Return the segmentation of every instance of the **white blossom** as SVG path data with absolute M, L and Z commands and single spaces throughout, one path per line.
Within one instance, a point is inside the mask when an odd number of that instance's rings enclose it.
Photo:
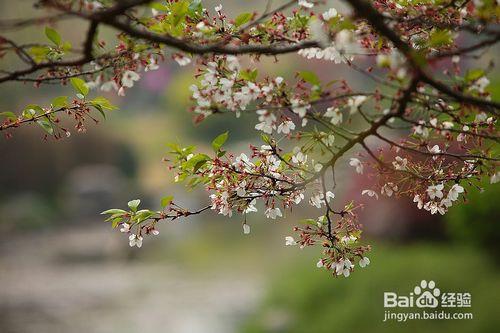
M 488 78 L 484 76 L 474 82 L 476 83 L 474 83 L 471 87 L 481 93 L 484 93 L 486 88 L 489 84 L 490 82 Z
M 176 62 L 181 66 L 185 66 L 191 63 L 191 59 L 188 57 L 181 54 L 175 54 L 173 57 Z
M 498 183 L 500 180 L 500 172 L 496 172 L 496 173 L 492 175 L 490 179 L 490 183 L 493 184 Z
M 131 234 L 129 237 L 129 243 L 130 247 L 132 247 L 136 246 L 139 248 L 143 247 L 142 246 L 143 237 L 139 235 Z
M 286 236 L 285 239 L 285 245 L 288 246 L 292 246 L 297 245 L 297 243 L 294 239 L 294 238 L 290 236 Z
M 311 196 L 310 200 L 310 204 L 318 208 L 321 208 L 321 205 L 325 203 L 325 202 L 323 199 L 324 195 L 321 193 L 316 193 L 315 195 Z
M 96 11 L 102 8 L 103 8 L 103 4 L 98 1 L 86 1 L 88 0 L 84 1 L 85 8 L 90 11 Z
M 464 188 L 458 184 L 454 184 L 451 188 L 448 193 L 448 199 L 450 199 L 452 201 L 456 201 L 458 198 L 460 194 L 464 192 Z
M 334 125 L 337 125 L 343 122 L 343 117 L 342 113 L 339 108 L 329 107 L 325 113 L 324 115 L 325 117 L 329 117 L 331 118 L 330 122 Z
M 439 146 L 438 145 L 434 145 L 432 148 L 428 147 L 427 147 L 429 152 L 432 154 L 433 154 L 437 155 L 441 153 L 441 150 Z M 435 159 L 439 156 L 433 156 L 433 159 Z
M 393 182 L 389 182 L 385 184 L 384 185 L 381 189 L 381 194 L 384 194 L 388 196 L 389 197 L 391 197 L 395 191 L 396 192 L 398 190 L 398 186 L 392 183 Z
M 244 211 L 244 213 L 256 212 L 258 211 L 256 207 L 255 208 L 256 200 L 257 199 L 253 199 L 249 204 L 248 202 L 248 205 Z
M 87 87 L 92 90 L 98 88 L 101 84 L 101 75 L 98 75 L 94 81 L 90 81 L 86 82 Z
M 269 206 L 265 212 L 266 217 L 268 218 L 275 219 L 278 217 L 282 217 L 282 214 L 280 209 L 278 208 L 270 208 Z
M 145 72 L 152 71 L 159 69 L 159 66 L 156 59 L 152 56 L 151 56 L 148 63 L 145 67 L 144 70 Z
M 430 199 L 439 198 L 439 199 L 443 198 L 443 194 L 442 189 L 443 191 L 444 185 L 442 184 L 438 184 L 436 185 L 432 185 L 427 188 L 427 192 L 430 198 Z
M 310 2 L 306 0 L 298 0 L 298 5 L 302 7 L 307 8 L 309 9 L 314 7 L 314 3 Z
M 453 201 L 448 197 L 443 199 L 442 199 L 440 203 L 440 206 L 444 208 L 442 209 L 446 209 L 452 206 L 453 205 Z
M 329 21 L 332 18 L 337 17 L 338 13 L 336 9 L 334 8 L 330 8 L 322 14 L 322 16 L 325 21 Z
M 356 112 L 361 104 L 362 104 L 366 101 L 367 97 L 365 96 L 356 96 L 354 97 L 349 99 L 346 105 L 350 107 L 350 114 L 352 114 Z
M 426 126 L 425 128 L 425 121 L 421 120 L 419 121 L 418 122 L 419 125 L 418 125 L 413 128 L 414 134 L 420 135 L 425 138 L 427 138 L 429 135 L 429 130 Z
M 400 156 L 396 156 L 395 159 L 396 160 L 392 162 L 393 165 L 396 170 L 406 170 L 407 164 L 408 162 L 406 158 L 401 158 Z
M 422 198 L 421 199 L 420 195 L 416 194 L 414 197 L 413 202 L 417 203 L 417 205 L 418 209 L 422 209 L 422 208 L 424 205 Z
M 327 135 L 326 133 L 322 133 L 324 134 L 324 138 L 323 136 L 322 141 L 327 147 L 329 147 L 333 146 L 335 140 L 335 136 L 332 134 Z
M 359 266 L 363 268 L 369 265 L 370 263 L 370 259 L 367 257 L 363 257 L 359 262 Z
M 133 87 L 134 85 L 134 81 L 138 81 L 140 79 L 140 75 L 137 73 L 133 71 L 128 70 L 123 73 L 121 81 L 122 85 L 123 86 L 129 88 Z
M 358 53 L 362 50 L 357 42 L 357 38 L 352 30 L 344 29 L 336 34 L 335 39 L 335 44 L 334 42 L 335 47 L 341 54 L 346 55 L 351 54 Z
M 366 195 L 365 194 L 369 196 L 370 197 L 376 197 L 374 198 L 378 199 L 378 195 L 375 191 L 367 189 L 366 189 L 362 191 L 362 195 Z
M 101 85 L 101 90 L 107 92 L 111 91 L 112 90 L 117 91 L 119 88 L 118 84 L 113 80 L 106 82 Z
M 345 245 L 349 245 L 352 244 L 357 241 L 357 238 L 355 236 L 351 235 L 347 236 L 348 235 L 341 237 L 340 242 Z
M 295 125 L 292 121 L 288 120 L 286 120 L 279 125 L 277 131 L 278 133 L 289 134 L 290 132 L 291 131 L 295 129 Z
M 487 118 L 487 114 L 484 112 L 480 112 L 482 113 L 477 114 L 474 121 L 476 123 L 485 122 Z
M 355 158 L 350 158 L 349 166 L 350 164 L 353 167 L 355 167 L 357 173 L 359 174 L 363 174 L 363 165 L 361 161 L 359 159 Z
M 236 190 L 237 195 L 240 197 L 241 197 L 245 196 L 246 192 L 246 181 L 242 181 L 238 186 Z
M 446 208 L 440 204 L 436 203 L 438 202 L 430 201 L 432 202 L 428 202 L 424 205 L 424 209 L 428 211 L 433 215 L 437 213 L 439 213 L 442 215 L 444 215 L 446 211 Z
M 454 123 L 450 121 L 444 121 L 442 124 L 444 129 L 452 129 L 454 127 Z
M 306 162 L 307 160 L 307 155 L 303 154 L 301 150 L 300 152 L 300 148 L 296 147 L 294 150 L 294 154 L 292 157 L 292 162 L 296 164 L 302 164 Z
M 468 132 L 470 128 L 466 125 L 465 124 L 462 128 L 462 132 L 460 133 L 459 133 L 457 137 L 457 141 L 461 142 L 462 141 L 466 141 L 467 139 L 467 134 L 463 132 Z
M 304 102 L 298 99 L 291 99 L 290 101 L 292 109 L 293 112 L 299 115 L 299 117 L 304 118 L 307 112 L 307 110 L 312 106 L 308 104 L 304 104 Z
M 322 21 L 321 21 L 315 17 L 313 17 L 310 21 L 309 25 L 312 39 L 316 41 L 321 48 L 326 48 L 330 44 L 330 40 L 329 35 L 325 32 Z
M 263 132 L 268 134 L 272 134 L 273 130 L 275 127 L 275 126 L 265 121 L 262 122 L 255 125 L 255 129 Z
M 334 264 L 336 274 L 339 275 L 341 275 L 344 269 L 344 261 L 345 260 L 341 259 Z
M 350 272 L 351 270 L 354 266 L 349 259 L 345 259 L 344 262 L 344 268 L 342 272 L 342 274 L 345 276 L 343 277 L 348 277 L 350 276 Z
M 128 233 L 130 230 L 130 226 L 131 228 L 130 224 L 126 223 L 123 223 L 121 226 L 120 232 L 121 231 L 123 233 Z

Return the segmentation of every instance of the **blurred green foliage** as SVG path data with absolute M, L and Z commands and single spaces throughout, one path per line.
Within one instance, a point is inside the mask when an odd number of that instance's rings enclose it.
M 371 255 L 372 264 L 366 269 L 358 269 L 348 278 L 335 278 L 314 267 L 315 260 L 301 255 L 299 261 L 279 272 L 273 279 L 267 299 L 254 315 L 245 323 L 241 331 L 246 333 L 269 332 L 313 332 L 317 333 L 344 332 L 390 332 L 394 331 L 415 332 L 495 332 L 500 325 L 500 318 L 497 314 L 495 292 L 500 286 L 500 276 L 497 270 L 482 253 L 471 248 L 423 244 L 422 245 L 400 246 L 376 245 Z M 474 320 L 418 320 L 403 322 L 390 321 L 384 322 L 383 291 L 393 291 L 406 296 L 422 279 L 433 280 L 443 292 L 470 292 L 472 296 L 472 307 L 461 312 L 472 311 Z
M 476 189 L 469 189 L 467 194 L 468 202 L 453 207 L 445 216 L 450 235 L 459 243 L 464 244 L 473 245 L 487 250 L 497 265 L 500 264 L 500 259 L 497 257 L 500 249 L 500 228 L 498 228 L 498 224 L 500 217 L 500 209 L 498 205 L 498 200 L 500 197 L 500 186 L 494 185 L 484 184 L 485 191 L 481 192 Z

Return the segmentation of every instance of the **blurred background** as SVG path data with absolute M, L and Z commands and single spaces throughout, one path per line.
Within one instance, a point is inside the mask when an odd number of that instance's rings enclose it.
M 173 195 L 185 206 L 194 209 L 208 204 L 207 194 L 202 191 L 187 192 L 182 186 L 174 185 L 172 176 L 162 158 L 166 156 L 168 141 L 195 145 L 208 151 L 212 138 L 226 130 L 230 130 L 229 151 L 245 151 L 250 143 L 259 144 L 253 114 L 238 120 L 229 115 L 211 118 L 199 125 L 193 125 L 189 111 L 189 88 L 194 72 L 193 66 L 182 67 L 168 61 L 157 71 L 144 73 L 142 80 L 121 99 L 112 94 L 105 95 L 121 108 L 97 125 L 88 123 L 88 131 L 57 142 L 43 140 L 42 130 L 31 126 L 15 130 L 13 139 L 0 138 L 0 332 L 144 332 L 207 333 L 244 332 L 380 332 L 384 331 L 433 332 L 498 332 L 500 321 L 497 310 L 500 288 L 499 254 L 500 241 L 498 200 L 500 189 L 485 182 L 483 194 L 470 187 L 467 202 L 452 209 L 444 218 L 420 212 L 408 199 L 367 201 L 361 218 L 365 231 L 365 242 L 373 245 L 368 269 L 357 270 L 347 279 L 336 279 L 315 267 L 321 249 L 284 248 L 284 238 L 301 217 L 320 215 L 316 211 L 306 208 L 275 222 L 251 216 L 252 235 L 243 235 L 239 218 L 230 219 L 210 213 L 187 220 L 160 225 L 160 236 L 146 239 L 142 249 L 131 249 L 125 236 L 103 222 L 99 212 L 112 207 L 124 207 L 129 199 L 142 198 L 144 206 L 155 208 L 162 196 Z M 383 291 L 409 293 L 422 279 L 434 280 L 442 291 L 471 292 L 473 320 L 443 320 L 384 323 Z M 292 79 L 296 70 L 317 70 L 324 82 L 345 77 L 355 87 L 370 90 L 372 83 L 350 71 L 346 66 L 318 61 L 308 63 L 297 55 L 283 56 L 278 64 L 268 59 L 259 65 L 266 72 Z M 0 111 L 16 111 L 31 103 L 47 104 L 54 96 L 71 93 L 69 88 L 45 86 L 38 89 L 29 84 L 9 84 L 0 88 Z M 12 1 L 0 0 L 0 19 L 41 15 L 28 0 Z M 337 192 L 338 203 L 363 189 L 364 183 L 345 169 L 342 186 Z M 245 11 L 264 10 L 264 1 L 221 1 L 230 17 Z M 76 46 L 87 26 L 80 21 L 63 21 L 56 28 Z M 8 33 L 19 41 L 44 40 L 43 29 L 35 28 Z M 494 98 L 500 98 L 498 74 L 493 72 L 489 77 Z M 486 64 L 499 50 L 492 49 L 481 61 Z M 212 8 L 220 2 L 202 1 L 206 7 Z M 102 36 L 114 36 L 111 31 L 103 30 Z

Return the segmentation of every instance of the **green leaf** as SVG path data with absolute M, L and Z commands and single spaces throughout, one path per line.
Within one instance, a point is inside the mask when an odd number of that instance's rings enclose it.
M 52 107 L 55 109 L 66 107 L 68 104 L 67 99 L 69 98 L 66 96 L 61 96 L 54 98 L 51 103 Z
M 34 46 L 29 49 L 30 56 L 31 55 L 37 63 L 41 62 L 46 59 L 51 50 L 49 47 L 45 46 Z
M 240 78 L 245 80 L 254 82 L 257 78 L 258 74 L 258 69 L 250 70 L 246 69 L 248 70 L 243 70 L 239 72 L 239 76 Z
M 113 110 L 118 108 L 112 104 L 106 98 L 99 96 L 101 97 L 97 97 L 90 101 L 90 105 L 91 105 L 100 112 L 104 119 L 106 119 L 106 115 L 104 111 L 107 110 Z
M 137 206 L 138 207 L 141 201 L 138 199 L 134 200 L 132 200 L 128 202 L 128 207 L 134 212 L 138 211 L 137 210 Z
M 189 10 L 190 16 L 191 16 L 196 13 L 202 13 L 203 9 L 203 7 L 201 3 L 201 0 L 192 0 L 189 6 Z
M 30 119 L 34 117 L 36 114 L 35 110 L 31 108 L 26 108 L 22 113 L 22 117 L 26 119 Z
M 321 82 L 318 77 L 314 72 L 306 71 L 302 71 L 298 73 L 299 77 L 305 81 L 306 82 L 312 84 L 310 85 L 315 85 L 320 86 L 321 84 Z
M 302 219 L 304 220 L 300 220 L 300 222 L 301 224 L 310 225 L 316 226 L 317 224 L 316 220 L 312 219 Z
M 112 220 L 112 228 L 116 228 L 123 220 L 123 218 L 122 217 L 118 217 L 113 219 Z
M 168 196 L 161 199 L 161 207 L 164 208 L 170 204 L 174 198 L 173 196 Z
M 471 69 L 469 70 L 468 70 L 465 76 L 465 79 L 467 83 L 472 82 L 477 80 L 485 75 L 485 74 L 484 70 L 480 69 Z
M 172 25 L 176 28 L 180 23 L 184 21 L 189 9 L 189 4 L 187 1 L 183 0 L 172 4 L 172 7 L 171 14 L 173 18 Z
M 227 141 L 229 134 L 230 133 L 226 132 L 216 137 L 212 142 L 212 146 L 215 152 L 219 151 L 220 149 L 224 144 Z
M 37 114 L 43 114 L 45 113 L 43 109 L 38 105 L 34 104 L 30 104 L 26 106 L 23 111 L 23 117 L 27 118 L 31 118 Z
M 339 32 L 340 31 L 345 29 L 350 30 L 355 30 L 357 27 L 353 22 L 346 17 L 342 20 L 341 20 L 337 27 Z
M 451 31 L 447 30 L 435 30 L 431 35 L 429 39 L 429 46 L 432 47 L 440 47 L 448 45 L 452 43 L 452 36 Z
M 7 111 L 3 112 L 0 112 L 0 117 L 4 117 L 10 120 L 14 120 L 13 121 L 17 120 L 17 117 L 13 112 Z
M 86 83 L 82 79 L 78 78 L 74 77 L 76 78 L 71 78 L 70 81 L 72 85 L 76 92 L 84 96 L 88 95 L 89 89 Z
M 110 214 L 126 214 L 127 212 L 127 211 L 120 209 L 110 209 L 105 211 L 104 211 L 100 213 L 101 215 Z
M 168 11 L 168 7 L 158 2 L 154 2 L 148 5 L 150 6 L 150 7 L 159 11 Z
M 113 110 L 117 109 L 117 107 L 110 103 L 110 101 L 105 98 L 101 96 L 99 96 L 90 101 L 90 102 L 93 106 L 98 105 L 103 109 L 108 110 Z
M 262 141 L 268 145 L 270 145 L 271 141 L 269 137 L 270 136 L 268 136 L 265 134 L 261 134 L 261 137 Z
M 62 46 L 62 50 L 65 52 L 67 52 L 71 50 L 72 48 L 72 46 L 70 42 L 64 41 L 66 42 L 63 42 Z
M 54 29 L 50 27 L 46 27 L 45 30 L 45 34 L 49 40 L 51 40 L 56 46 L 60 46 L 62 42 L 62 39 L 58 32 Z
M 52 135 L 54 134 L 54 130 L 50 121 L 44 118 L 43 118 L 36 121 L 48 134 Z
M 137 212 L 135 218 L 138 223 L 142 222 L 146 220 L 153 215 L 154 215 L 155 212 L 148 210 L 141 210 Z
M 189 170 L 193 172 L 195 172 L 209 160 L 210 160 L 210 157 L 204 154 L 196 154 L 190 159 L 184 163 L 183 162 L 183 166 L 184 170 Z
M 199 161 L 194 165 L 193 169 L 193 173 L 195 173 L 202 167 L 206 164 L 208 160 L 201 160 Z
M 242 13 L 235 18 L 234 23 L 235 26 L 238 27 L 250 21 L 253 16 L 253 14 L 251 13 Z

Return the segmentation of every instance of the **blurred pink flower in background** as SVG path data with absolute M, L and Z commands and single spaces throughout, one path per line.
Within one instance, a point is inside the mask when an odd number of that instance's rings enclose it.
M 152 71 L 147 72 L 143 73 L 144 78 L 141 80 L 142 86 L 145 89 L 152 92 L 157 92 L 159 93 L 164 91 L 166 87 L 169 83 L 171 78 L 171 72 L 169 66 L 161 66 L 158 70 Z

